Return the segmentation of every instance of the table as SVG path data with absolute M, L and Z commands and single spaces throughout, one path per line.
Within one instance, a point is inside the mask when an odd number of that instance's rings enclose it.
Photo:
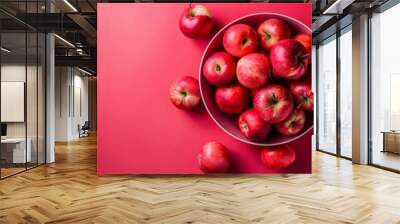
M 6 139 L 1 139 L 2 150 L 1 155 L 2 153 L 2 159 L 6 159 L 6 163 L 11 163 L 18 164 L 22 163 L 31 162 L 31 148 L 32 142 L 30 138 L 24 139 L 26 138 L 4 138 Z M 26 142 L 28 143 L 26 149 L 26 153 L 25 150 L 25 146 Z
M 400 131 L 384 131 L 380 132 L 383 134 L 383 148 L 382 152 L 390 152 L 398 154 L 400 154 Z

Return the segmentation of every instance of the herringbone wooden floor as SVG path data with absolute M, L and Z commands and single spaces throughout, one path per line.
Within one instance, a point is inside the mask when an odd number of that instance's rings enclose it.
M 40 167 L 10 178 L 0 181 L 0 223 L 166 223 L 176 224 L 183 223 L 308 223 L 366 223 L 377 224 L 400 223 L 400 175 L 367 166 L 352 165 L 349 161 L 316 152 L 313 161 L 313 175 L 262 175 L 196 176 L 97 176 L 96 171 L 96 139 L 92 137 L 79 141 L 57 145 L 57 163 Z

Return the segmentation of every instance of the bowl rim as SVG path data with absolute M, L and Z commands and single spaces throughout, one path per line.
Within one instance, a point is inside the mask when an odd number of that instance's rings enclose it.
M 289 139 L 278 143 L 264 143 L 254 142 L 250 140 L 240 138 L 227 130 L 223 126 L 214 116 L 211 112 L 204 100 L 203 91 L 201 81 L 203 79 L 203 75 L 202 70 L 205 58 L 206 51 L 218 36 L 230 26 L 238 22 L 249 17 L 257 16 L 261 15 L 265 15 L 273 17 L 275 16 L 277 17 L 284 18 L 291 21 L 296 24 L 303 27 L 311 33 L 312 33 L 311 29 L 306 25 L 298 20 L 292 17 L 278 13 L 261 12 L 257 13 L 252 13 L 238 18 L 233 20 L 225 25 L 216 32 L 209 42 L 203 52 L 200 62 L 198 77 L 199 86 L 202 102 L 206 109 L 208 114 L 217 125 L 226 133 L 230 136 L 237 140 L 251 145 L 264 147 L 267 146 L 274 146 L 286 144 L 294 141 L 299 139 L 312 130 L 314 126 L 314 123 L 307 129 L 300 134 Z

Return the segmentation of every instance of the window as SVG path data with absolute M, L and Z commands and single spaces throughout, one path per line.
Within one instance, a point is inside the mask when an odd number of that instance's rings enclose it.
M 340 93 L 340 154 L 345 157 L 352 158 L 352 35 L 351 26 L 350 26 L 341 31 L 340 42 Z
M 336 88 L 336 36 L 333 36 L 318 46 L 318 54 L 318 112 L 318 127 L 317 146 L 319 150 L 326 151 L 332 153 L 336 153 L 336 138 L 336 134 L 337 130 L 336 125 L 336 97 L 337 93 Z
M 370 127 L 371 149 L 370 159 L 373 164 L 393 169 L 400 170 L 400 111 L 400 103 L 399 99 L 400 91 L 400 65 L 398 57 L 398 52 L 400 52 L 400 46 L 398 43 L 398 31 L 392 27 L 397 27 L 398 21 L 400 21 L 400 5 L 397 5 L 379 14 L 375 14 L 371 19 L 371 73 L 370 84 L 371 88 L 370 107 L 370 119 L 371 123 Z

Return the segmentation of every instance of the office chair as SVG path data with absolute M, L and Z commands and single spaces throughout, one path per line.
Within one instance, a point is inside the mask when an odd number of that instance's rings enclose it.
M 89 130 L 90 128 L 89 121 L 85 121 L 85 122 L 80 128 L 80 125 L 78 125 L 79 133 L 79 138 L 84 137 L 90 136 L 89 135 Z

